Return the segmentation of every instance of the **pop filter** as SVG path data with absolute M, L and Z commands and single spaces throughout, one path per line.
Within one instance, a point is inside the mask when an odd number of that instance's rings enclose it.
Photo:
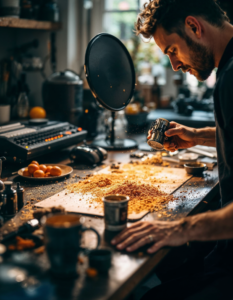
M 122 110 L 129 104 L 134 93 L 135 85 L 135 71 L 131 56 L 122 42 L 112 35 L 105 33 L 101 33 L 94 37 L 89 43 L 86 52 L 84 69 L 89 86 L 94 97 L 103 107 L 111 111 L 113 120 L 110 140 L 98 140 L 94 142 L 94 144 L 110 150 L 111 149 L 119 150 L 136 148 L 137 146 L 136 141 L 127 139 L 121 140 L 115 140 L 114 133 L 114 126 L 115 112 Z

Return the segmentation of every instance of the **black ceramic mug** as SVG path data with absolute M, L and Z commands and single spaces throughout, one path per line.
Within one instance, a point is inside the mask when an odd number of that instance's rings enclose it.
M 73 276 L 77 274 L 76 268 L 77 262 L 77 257 L 79 252 L 84 249 L 80 246 L 82 233 L 85 231 L 90 230 L 96 233 L 98 241 L 96 248 L 98 248 L 100 241 L 100 236 L 98 232 L 92 227 L 88 228 L 84 227 L 80 221 L 80 216 L 73 214 L 58 214 L 48 217 L 43 221 L 45 238 L 45 244 L 47 253 L 51 266 L 51 270 L 53 274 L 60 277 Z

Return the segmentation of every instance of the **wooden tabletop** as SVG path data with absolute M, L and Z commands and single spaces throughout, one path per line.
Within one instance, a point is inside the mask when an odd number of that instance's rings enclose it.
M 48 284 L 53 288 L 51 292 L 55 299 L 70 299 L 89 300 L 93 299 L 104 300 L 115 300 L 124 299 L 158 264 L 169 253 L 170 249 L 165 248 L 152 255 L 142 254 L 141 250 L 131 254 L 118 251 L 108 243 L 109 239 L 104 230 L 104 225 L 103 218 L 85 216 L 84 225 L 95 227 L 102 237 L 101 248 L 109 248 L 112 252 L 112 266 L 108 275 L 102 276 L 98 276 L 92 279 L 87 277 L 85 271 L 88 265 L 88 259 L 84 254 L 83 258 L 84 264 L 78 264 L 78 277 L 72 280 L 65 281 L 52 278 L 49 274 L 49 266 L 46 254 L 36 256 L 30 253 L 33 263 L 40 266 L 41 270 L 40 276 L 38 277 L 41 284 Z M 179 199 L 169 204 L 169 209 L 172 209 L 172 216 L 169 218 L 158 212 L 150 213 L 142 219 L 147 221 L 160 220 L 176 220 L 189 215 L 204 211 L 210 202 L 217 197 L 219 193 L 218 176 L 217 167 L 212 171 L 206 171 L 202 177 L 193 177 L 177 190 L 173 195 Z M 64 189 L 64 181 L 71 183 L 81 180 L 73 177 L 74 173 L 78 175 L 82 178 L 89 174 L 102 168 L 104 166 L 99 166 L 95 168 L 72 163 L 67 157 L 67 150 L 39 159 L 39 163 L 58 163 L 67 164 L 73 167 L 74 171 L 69 178 L 57 182 L 49 181 L 40 185 L 36 182 L 26 182 L 17 176 L 8 176 L 13 172 L 15 167 L 9 166 L 5 167 L 3 171 L 3 178 L 16 182 L 20 182 L 25 188 L 25 201 L 32 201 L 31 199 L 43 200 L 56 193 Z M 129 152 L 109 152 L 108 159 L 103 163 L 106 165 L 116 162 L 126 163 L 130 161 Z M 96 240 L 93 234 L 86 232 L 83 239 L 86 247 L 95 247 Z M 4 234 L 12 230 L 12 222 L 8 221 L 0 231 Z M 21 211 L 15 216 L 14 221 L 18 226 L 22 223 L 21 216 Z M 12 263 L 12 258 L 7 259 Z

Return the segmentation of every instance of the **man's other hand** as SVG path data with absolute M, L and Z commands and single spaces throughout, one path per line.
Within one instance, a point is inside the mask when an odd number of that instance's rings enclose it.
M 184 244 L 189 241 L 184 233 L 184 229 L 180 221 L 167 222 L 157 221 L 152 222 L 139 222 L 127 228 L 114 238 L 111 243 L 116 246 L 117 250 L 122 250 L 126 249 L 129 253 L 130 252 L 134 251 L 145 245 L 150 244 L 150 246 L 147 252 L 149 253 L 153 253 L 157 251 L 161 248 L 165 246 L 179 246 Z

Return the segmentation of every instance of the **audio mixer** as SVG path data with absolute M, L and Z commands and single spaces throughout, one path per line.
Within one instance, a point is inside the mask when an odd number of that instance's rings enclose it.
M 28 122 L 24 123 L 16 123 L 0 127 L 0 155 L 19 160 L 28 160 L 51 152 L 57 150 L 71 146 L 81 142 L 86 138 L 87 132 L 81 128 L 70 124 L 66 122 L 50 121 L 48 123 L 41 125 L 32 125 Z

